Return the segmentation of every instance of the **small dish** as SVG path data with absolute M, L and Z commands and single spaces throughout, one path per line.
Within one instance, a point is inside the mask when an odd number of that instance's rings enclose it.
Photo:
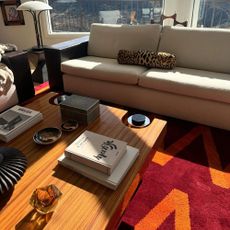
M 129 125 L 133 126 L 131 127 L 142 128 L 148 126 L 150 124 L 150 120 L 147 116 L 143 115 L 145 118 L 144 122 L 142 123 L 144 124 L 137 125 L 133 123 L 133 116 L 137 115 L 138 114 L 134 114 L 130 116 L 129 116 L 127 120 Z
M 41 130 L 40 130 L 34 134 L 33 139 L 37 144 L 46 145 L 47 145 L 51 144 L 55 142 L 61 137 L 62 133 L 63 132 L 59 129 L 55 127 L 47 127 L 49 128 L 45 128 Z
M 78 128 L 79 124 L 78 126 L 78 122 L 77 120 L 69 119 L 71 120 L 67 120 L 62 123 L 61 127 L 63 131 L 72 131 Z

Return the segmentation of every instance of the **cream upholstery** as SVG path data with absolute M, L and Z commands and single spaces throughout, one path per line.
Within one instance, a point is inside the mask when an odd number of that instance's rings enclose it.
M 230 57 L 230 48 L 229 44 L 230 38 L 230 31 L 222 29 L 209 29 L 181 27 L 164 27 L 163 29 L 159 47 L 159 51 L 166 51 L 175 54 L 177 59 L 177 66 L 181 67 L 197 69 L 218 72 L 226 73 L 230 74 L 230 67 L 229 63 Z
M 111 58 L 117 58 L 118 51 L 121 49 L 135 50 L 142 49 L 156 51 L 158 46 L 161 28 L 161 26 L 157 24 L 151 25 L 132 26 L 128 25 L 119 25 L 97 24 L 96 23 L 91 25 L 89 45 L 88 46 L 88 55 L 93 56 Z
M 146 88 L 134 85 L 121 84 L 93 79 L 79 77 L 68 75 L 64 75 L 64 80 L 65 90 L 68 92 L 97 98 L 122 105 L 131 107 L 164 115 L 192 121 L 199 123 L 205 124 L 224 129 L 230 130 L 230 124 L 229 120 L 230 114 L 230 108 L 229 104 L 207 100 L 203 100 L 199 98 L 187 96 L 182 96 L 178 94 Z
M 84 78 L 89 78 L 107 81 L 116 82 L 120 82 L 126 84 L 137 84 L 138 80 L 140 74 L 147 70 L 147 68 L 140 66 L 133 66 L 131 69 L 129 65 L 119 65 L 116 59 L 104 58 L 91 56 L 87 56 L 82 58 L 70 60 L 62 62 L 61 67 L 63 72 L 74 76 L 75 75 L 80 76 Z
M 159 69 L 151 69 L 147 71 L 142 74 L 139 81 L 139 85 L 146 88 L 154 89 L 178 94 L 195 97 L 199 98 L 225 102 L 230 104 L 230 78 L 229 74 L 218 73 L 193 69 L 177 67 L 170 71 Z
M 75 93 L 98 98 L 105 101 L 112 102 L 156 113 L 196 122 L 216 127 L 230 130 L 230 59 L 230 30 L 206 29 L 197 29 L 182 27 L 166 27 L 160 32 L 161 27 L 156 25 L 140 26 L 128 26 L 104 25 L 94 24 L 92 27 L 88 47 L 88 56 L 63 62 L 62 66 L 64 89 L 67 92 Z M 132 65 L 119 65 L 116 60 L 119 49 L 135 50 L 142 49 L 154 50 L 167 52 L 175 54 L 177 61 L 176 66 L 173 70 L 151 69 L 146 69 L 145 67 Z

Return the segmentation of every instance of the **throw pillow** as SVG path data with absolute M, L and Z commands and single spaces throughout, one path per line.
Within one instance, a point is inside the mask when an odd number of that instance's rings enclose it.
M 176 63 L 176 56 L 173 54 L 172 54 L 165 52 L 158 52 L 157 57 L 157 61 L 156 59 L 155 66 L 156 68 L 169 69 L 173 69 L 175 67 Z
M 138 63 L 139 65 L 143 65 L 150 68 L 158 68 L 167 69 L 171 69 L 175 66 L 176 62 L 176 58 L 175 55 L 165 52 L 156 52 L 145 50 L 139 50 L 138 53 Z
M 154 67 L 153 65 L 155 61 L 157 58 L 157 52 L 145 50 L 138 50 L 138 64 L 141 65 L 148 67 Z
M 118 63 L 120 64 L 124 64 L 137 65 L 138 63 L 138 58 L 137 60 L 138 55 L 138 51 L 124 50 L 119 50 L 117 58 Z

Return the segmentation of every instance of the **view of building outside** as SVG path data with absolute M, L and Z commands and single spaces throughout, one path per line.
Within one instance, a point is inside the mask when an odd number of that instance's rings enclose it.
M 91 23 L 101 23 L 124 24 L 137 24 L 160 23 L 160 18 L 163 11 L 164 0 L 49 0 L 49 4 L 54 8 L 50 11 L 52 32 L 89 32 Z M 199 1 L 199 12 L 197 22 L 197 27 L 207 27 L 230 28 L 230 1 L 226 0 L 195 0 L 194 1 Z
M 101 23 L 124 24 L 138 24 L 155 23 L 159 23 L 161 14 L 162 6 L 162 0 L 49 0 L 49 4 L 54 8 L 50 11 L 52 31 L 55 32 L 89 32 L 91 23 Z
M 226 28 L 230 28 L 230 1 L 226 0 L 200 0 L 199 16 L 198 17 L 197 27 L 209 27 Z

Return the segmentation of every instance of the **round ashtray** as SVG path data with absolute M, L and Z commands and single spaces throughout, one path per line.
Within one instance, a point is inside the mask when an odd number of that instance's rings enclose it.
M 134 114 L 130 116 L 129 116 L 127 121 L 128 121 L 129 124 L 134 127 L 145 127 L 149 125 L 150 123 L 150 119 L 146 116 L 142 114 Z
M 67 120 L 63 122 L 61 126 L 62 130 L 65 131 L 72 131 L 78 128 L 79 124 L 78 126 L 78 121 L 76 120 Z
M 59 129 L 54 127 L 48 127 L 50 128 L 45 128 L 41 130 L 40 130 L 34 134 L 33 139 L 37 144 L 46 145 L 51 144 L 55 142 L 61 137 L 62 133 L 63 132 Z

